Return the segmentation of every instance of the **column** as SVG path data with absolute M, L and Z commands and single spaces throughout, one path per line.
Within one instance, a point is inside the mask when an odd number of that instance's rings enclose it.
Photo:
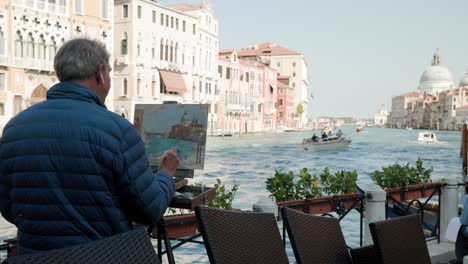
M 386 198 L 386 192 L 379 186 L 375 184 L 366 184 L 358 183 L 358 187 L 363 191 L 366 198 L 365 203 L 365 210 L 364 233 L 364 246 L 373 244 L 373 242 L 369 227 L 369 223 L 378 221 L 385 220 L 385 216 L 386 204 L 385 206 Z

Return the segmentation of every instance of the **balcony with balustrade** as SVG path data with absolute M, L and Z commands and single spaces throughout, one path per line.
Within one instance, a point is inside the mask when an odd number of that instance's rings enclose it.
M 68 16 L 69 14 L 67 6 L 67 1 L 60 1 L 58 2 L 63 2 L 63 4 L 51 2 L 46 0 L 13 0 L 12 3 L 13 6 L 26 8 L 32 10 L 38 11 L 55 14 L 55 15 Z

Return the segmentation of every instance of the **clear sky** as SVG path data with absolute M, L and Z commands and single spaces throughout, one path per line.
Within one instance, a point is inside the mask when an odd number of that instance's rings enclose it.
M 468 0 L 394 0 L 386 1 L 364 0 L 339 0 L 334 1 L 298 0 L 283 1 L 275 0 L 212 0 L 207 2 L 212 6 L 219 21 L 219 41 L 220 49 L 238 49 L 258 43 L 269 41 L 299 52 L 303 53 L 309 65 L 310 92 L 314 97 L 309 100 L 309 113 L 310 117 L 323 116 L 340 116 L 371 117 L 383 104 L 385 109 L 391 110 L 391 97 L 416 90 L 422 73 L 429 66 L 436 48 L 440 48 L 441 62 L 451 69 L 456 86 L 468 68 Z M 199 3 L 203 1 L 184 1 L 164 0 L 161 4 L 190 3 Z

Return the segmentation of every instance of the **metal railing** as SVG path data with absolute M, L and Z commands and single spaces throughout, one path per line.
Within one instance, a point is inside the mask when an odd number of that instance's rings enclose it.
M 280 220 L 280 215 L 281 207 L 286 207 L 302 211 L 302 212 L 310 214 L 317 214 L 323 216 L 335 217 L 330 212 L 335 212 L 339 221 L 345 218 L 351 211 L 356 210 L 360 215 L 360 246 L 363 247 L 363 235 L 364 203 L 365 195 L 358 189 L 358 193 L 351 194 L 337 195 L 321 197 L 295 201 L 287 202 L 287 204 L 278 204 L 278 220 Z M 283 243 L 286 244 L 286 228 L 283 223 Z
M 392 216 L 400 216 L 414 214 L 420 214 L 421 216 L 423 228 L 430 231 L 430 236 L 427 240 L 437 239 L 438 243 L 440 243 L 440 206 L 435 207 L 431 214 L 427 208 L 429 203 L 436 194 L 438 195 L 437 200 L 438 204 L 440 205 L 440 197 L 443 185 L 438 183 L 427 185 L 414 186 L 410 186 L 399 188 L 398 192 L 393 192 L 387 191 L 385 216 L 386 220 Z M 434 217 L 433 213 L 437 213 Z M 409 194 L 414 193 L 416 194 Z

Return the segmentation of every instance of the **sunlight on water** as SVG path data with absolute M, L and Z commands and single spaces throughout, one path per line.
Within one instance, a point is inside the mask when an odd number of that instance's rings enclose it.
M 359 180 L 366 183 L 370 183 L 369 173 L 384 166 L 390 165 L 396 162 L 402 164 L 409 163 L 413 165 L 417 158 L 422 158 L 425 167 L 434 167 L 433 178 L 444 177 L 461 177 L 460 141 L 461 137 L 461 132 L 436 131 L 437 137 L 440 142 L 436 144 L 421 143 L 417 141 L 418 130 L 405 130 L 374 128 L 366 128 L 362 133 L 356 133 L 353 126 L 344 126 L 342 131 L 353 140 L 347 149 L 336 151 L 325 151 L 317 152 L 305 151 L 296 145 L 304 138 L 312 135 L 311 131 L 285 133 L 279 134 L 264 134 L 246 135 L 221 138 L 215 137 L 208 138 L 204 170 L 195 171 L 195 178 L 189 182 L 200 182 L 212 186 L 219 177 L 228 188 L 237 183 L 241 185 L 234 201 L 234 207 L 250 210 L 255 202 L 260 199 L 269 196 L 264 187 L 267 178 L 273 176 L 275 169 L 284 171 L 291 170 L 295 172 L 304 167 L 316 173 L 321 172 L 325 167 L 329 167 L 331 171 L 356 169 L 359 175 Z M 177 263 L 209 263 L 203 245 L 188 243 L 174 251 L 175 258 Z M 352 247 L 357 247 L 359 243 L 359 213 L 351 212 L 341 223 L 347 243 Z M 14 227 L 2 219 L 0 223 L 1 239 L 10 238 L 15 231 Z M 295 259 L 289 247 L 288 252 L 290 259 Z

